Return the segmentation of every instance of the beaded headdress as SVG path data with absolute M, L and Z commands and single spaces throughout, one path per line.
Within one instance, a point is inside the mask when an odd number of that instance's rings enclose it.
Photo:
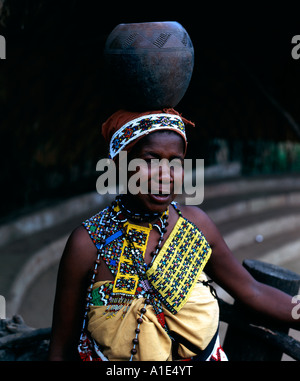
M 173 109 L 165 109 L 160 111 L 135 112 L 131 112 L 124 110 L 120 110 L 113 114 L 102 126 L 102 133 L 109 146 L 109 157 L 113 159 L 123 150 L 128 150 L 142 137 L 152 132 L 162 130 L 171 130 L 179 134 L 185 140 L 185 149 L 186 151 L 187 140 L 185 130 L 185 123 L 194 126 L 194 124 L 182 117 L 178 112 Z

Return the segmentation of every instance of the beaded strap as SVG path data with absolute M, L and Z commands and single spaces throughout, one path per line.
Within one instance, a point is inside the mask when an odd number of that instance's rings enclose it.
M 211 249 L 203 234 L 196 227 L 183 217 L 179 217 L 178 221 L 163 247 L 160 251 L 155 261 L 147 272 L 147 276 L 159 299 L 172 314 L 176 314 L 184 305 L 188 299 L 199 277 L 211 254 Z

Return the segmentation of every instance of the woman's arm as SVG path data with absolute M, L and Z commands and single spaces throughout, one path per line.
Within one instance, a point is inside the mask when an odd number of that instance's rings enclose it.
M 232 296 L 240 301 L 246 306 L 259 313 L 282 322 L 288 323 L 290 327 L 300 329 L 300 319 L 295 319 L 292 315 L 292 309 L 296 306 L 292 302 L 291 296 L 277 289 L 256 281 L 251 275 L 237 260 L 232 253 L 215 225 L 207 215 L 198 208 L 189 207 L 189 217 L 202 231 L 210 244 L 212 250 L 212 254 L 205 268 L 206 273 Z
M 86 294 L 88 283 L 87 276 L 91 268 L 96 257 L 96 249 L 91 240 L 86 230 L 81 226 L 73 231 L 69 238 L 62 256 L 59 268 L 54 306 L 52 330 L 49 353 L 49 360 L 55 361 L 72 360 L 78 360 L 77 349 L 83 318 Z

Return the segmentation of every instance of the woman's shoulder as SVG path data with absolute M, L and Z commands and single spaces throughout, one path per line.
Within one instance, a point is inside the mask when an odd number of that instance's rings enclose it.
M 200 208 L 196 206 L 178 205 L 178 207 L 182 214 L 182 216 L 197 226 L 198 229 L 202 232 L 209 242 L 213 242 L 215 239 L 217 231 L 218 233 L 216 226 L 209 216 Z
M 91 239 L 86 229 L 81 224 L 73 230 L 68 239 L 63 253 L 61 263 L 67 268 L 72 271 L 84 274 L 90 269 L 96 257 L 97 249 Z
M 190 206 L 179 204 L 178 203 L 178 208 L 181 212 L 183 217 L 184 217 L 194 224 L 195 224 L 201 231 L 203 226 L 204 226 L 211 221 L 207 214 L 201 209 L 199 207 L 195 206 Z
M 80 250 L 84 248 L 92 248 L 92 247 L 96 250 L 95 246 L 94 245 L 86 228 L 81 224 L 82 225 L 77 226 L 71 233 L 68 240 L 67 244 L 71 245 L 73 247 L 71 248 L 76 248 Z

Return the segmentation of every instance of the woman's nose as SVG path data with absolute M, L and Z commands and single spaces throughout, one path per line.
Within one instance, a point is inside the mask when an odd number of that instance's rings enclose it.
M 170 193 L 170 184 L 171 184 L 173 180 L 171 168 L 168 160 L 167 159 L 163 159 L 158 162 L 153 164 L 155 165 L 151 165 L 151 176 L 152 192 L 158 191 L 162 193 Z

